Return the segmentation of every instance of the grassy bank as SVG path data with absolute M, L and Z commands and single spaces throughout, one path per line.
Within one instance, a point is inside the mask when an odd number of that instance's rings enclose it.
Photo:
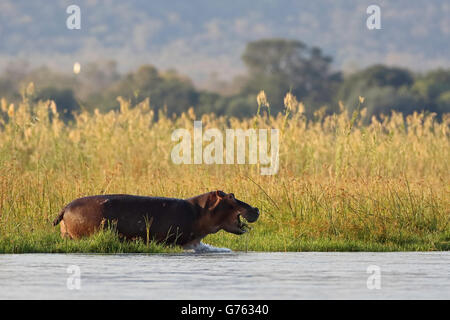
M 216 189 L 232 192 L 240 199 L 260 208 L 262 215 L 249 234 L 240 237 L 222 232 L 206 237 L 205 242 L 238 250 L 271 251 L 351 251 L 450 250 L 450 142 L 449 137 L 450 115 L 445 115 L 439 123 L 429 114 L 415 114 L 408 117 L 395 113 L 380 120 L 364 118 L 364 108 L 359 114 L 349 115 L 342 106 L 340 115 L 327 116 L 317 113 L 315 121 L 307 121 L 303 115 L 304 106 L 291 99 L 287 101 L 289 115 L 284 114 L 268 117 L 262 104 L 261 115 L 247 120 L 210 116 L 201 117 L 204 128 L 276 128 L 280 129 L 280 168 L 275 176 L 261 176 L 258 165 L 176 165 L 171 162 L 170 154 L 176 142 L 171 141 L 171 133 L 178 128 L 192 129 L 195 115 L 192 110 L 178 117 L 170 117 L 163 114 L 155 115 L 147 102 L 133 107 L 121 100 L 121 111 L 78 115 L 73 123 L 67 125 L 60 121 L 53 102 L 30 104 L 26 96 L 20 105 L 11 105 L 5 100 L 1 101 L 0 126 L 0 252 L 157 252 L 175 250 L 153 244 L 120 242 L 114 234 L 104 233 L 89 239 L 74 241 L 60 239 L 58 229 L 50 224 L 64 205 L 77 197 L 94 194 L 123 193 L 184 198 Z
M 147 244 L 143 241 L 121 241 L 115 232 L 109 230 L 105 230 L 96 234 L 91 237 L 75 241 L 61 238 L 59 233 L 44 231 L 34 231 L 27 234 L 11 234 L 0 238 L 0 253 L 137 253 L 173 253 L 182 252 L 182 248 L 165 246 L 151 242 Z

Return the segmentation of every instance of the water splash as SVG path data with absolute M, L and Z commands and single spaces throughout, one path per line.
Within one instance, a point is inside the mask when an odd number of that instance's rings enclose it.
M 232 252 L 232 250 L 228 248 L 222 248 L 216 247 L 200 242 L 200 243 L 186 247 L 185 246 L 185 250 L 189 252 L 202 253 L 210 253 L 228 252 Z

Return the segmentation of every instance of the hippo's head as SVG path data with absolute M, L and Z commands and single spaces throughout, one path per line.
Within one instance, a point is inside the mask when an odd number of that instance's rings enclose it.
M 252 223 L 258 219 L 259 215 L 259 209 L 235 198 L 234 193 L 229 193 L 227 194 L 219 190 L 210 193 L 208 201 L 210 205 L 210 212 L 219 230 L 222 229 L 228 232 L 239 235 L 240 235 L 248 231 L 248 225 L 243 220 L 245 219 L 247 222 Z

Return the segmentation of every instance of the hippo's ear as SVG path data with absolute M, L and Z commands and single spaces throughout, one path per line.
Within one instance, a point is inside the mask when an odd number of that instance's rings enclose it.
M 218 190 L 214 192 L 212 192 L 210 193 L 206 202 L 205 207 L 206 208 L 210 210 L 213 210 L 220 202 L 223 198 L 225 194 L 223 191 Z
M 216 192 L 215 190 L 215 196 L 219 199 L 221 200 L 225 195 L 226 197 L 226 193 L 221 190 L 217 190 Z

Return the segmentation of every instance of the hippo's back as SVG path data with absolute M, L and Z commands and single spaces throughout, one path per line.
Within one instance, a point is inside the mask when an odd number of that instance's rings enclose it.
M 119 233 L 126 238 L 141 238 L 146 239 L 147 235 L 152 239 L 159 241 L 176 242 L 183 242 L 183 238 L 191 232 L 193 222 L 197 219 L 196 212 L 190 203 L 184 200 L 180 199 L 157 197 L 150 197 L 122 194 L 113 194 L 109 195 L 99 195 L 80 198 L 73 201 L 66 206 L 64 216 L 64 223 L 70 236 L 77 238 L 81 236 L 93 234 L 104 222 L 112 223 Z

